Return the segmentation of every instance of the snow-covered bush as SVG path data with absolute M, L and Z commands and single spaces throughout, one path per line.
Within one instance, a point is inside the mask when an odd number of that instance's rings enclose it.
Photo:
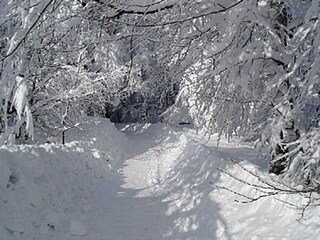
M 171 56 L 166 52 L 169 47 L 168 40 L 162 41 L 168 36 L 162 35 L 162 28 L 141 28 L 134 26 L 138 23 L 143 24 L 154 24 L 163 16 L 163 20 L 172 15 L 166 13 L 173 7 L 173 3 L 159 4 L 148 4 L 144 7 L 135 5 L 116 3 L 104 3 L 100 1 L 79 1 L 75 0 L 59 1 L 23 0 L 25 1 L 8 1 L 1 10 L 1 50 L 0 90 L 1 100 L 1 132 L 6 133 L 16 129 L 15 133 L 18 137 L 25 124 L 28 135 L 33 136 L 32 129 L 32 118 L 36 129 L 40 128 L 49 134 L 53 134 L 77 124 L 82 115 L 107 115 L 118 107 L 118 111 L 134 114 L 135 109 L 119 104 L 129 100 L 128 96 L 139 95 L 143 100 L 144 104 L 139 106 L 139 111 L 149 112 L 142 116 L 138 115 L 139 121 L 150 121 L 151 116 L 156 115 L 152 121 L 165 110 L 167 106 L 172 104 L 177 90 L 171 90 L 174 85 L 171 74 L 165 70 Z M 17 107 L 15 99 L 19 99 L 21 104 L 17 116 L 7 115 L 11 110 Z M 19 86 L 16 80 L 17 76 L 23 76 L 23 85 Z M 158 45 L 157 37 L 162 44 Z

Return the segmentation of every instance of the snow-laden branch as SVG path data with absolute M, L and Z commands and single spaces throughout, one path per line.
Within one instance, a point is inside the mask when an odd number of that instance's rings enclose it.
M 45 12 L 54 0 L 48 0 L 46 1 L 40 1 L 39 4 L 32 8 L 31 12 L 27 14 L 23 20 L 24 22 L 21 29 L 16 32 L 10 42 L 10 46 L 5 56 L 0 60 L 2 61 L 15 53 L 39 21 Z

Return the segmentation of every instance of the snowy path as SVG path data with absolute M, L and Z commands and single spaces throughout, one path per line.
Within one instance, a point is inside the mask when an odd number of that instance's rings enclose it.
M 120 217 L 119 223 L 120 227 L 119 232 L 113 230 L 118 228 L 116 222 L 110 229 L 111 234 L 111 239 L 135 239 L 139 240 L 164 239 L 207 239 L 209 235 L 213 236 L 214 225 L 210 224 L 210 220 L 206 219 L 205 225 L 200 226 L 198 222 L 209 213 L 201 212 L 201 208 L 197 211 L 197 205 L 203 204 L 200 200 L 204 197 L 199 192 L 197 184 L 207 188 L 207 194 L 212 191 L 212 187 L 207 183 L 203 186 L 207 171 L 204 165 L 202 170 L 198 169 L 199 173 L 200 180 L 195 176 L 188 176 L 188 173 L 184 171 L 189 161 L 183 162 L 191 152 L 188 153 L 187 148 L 192 147 L 184 134 L 178 133 L 168 132 L 168 138 L 163 137 L 167 134 L 162 134 L 158 137 L 159 131 L 147 131 L 147 136 L 143 134 L 133 136 L 129 136 L 131 141 L 129 143 L 133 153 L 144 148 L 147 144 L 147 151 L 134 155 L 125 162 L 125 166 L 120 171 L 123 175 L 123 183 L 117 193 L 117 198 L 111 215 Z M 207 157 L 210 151 L 202 152 L 202 148 L 199 153 Z M 187 167 L 194 170 L 201 166 L 191 165 Z
M 220 205 L 209 196 L 214 191 L 210 182 L 218 181 L 220 174 L 215 167 L 224 167 L 226 161 L 223 159 L 231 156 L 225 156 L 223 152 L 214 148 L 210 149 L 199 143 L 183 132 L 166 129 L 166 133 L 160 132 L 165 129 L 143 129 L 138 135 L 136 128 L 133 133 L 127 132 L 130 141 L 128 146 L 131 150 L 132 155 L 125 163 L 124 167 L 119 170 L 122 175 L 120 189 L 113 189 L 108 201 L 113 207 L 107 211 L 113 218 L 108 220 L 108 224 L 104 227 L 110 235 L 105 239 L 129 239 L 133 240 L 170 239 L 233 239 L 228 232 L 227 224 L 220 214 Z M 244 159 L 249 155 L 253 156 L 255 152 L 249 149 L 241 152 L 241 147 L 237 147 L 239 157 L 240 151 Z M 228 154 L 233 155 L 232 149 L 229 145 Z M 117 186 L 113 182 L 110 186 Z
M 235 195 L 222 190 L 214 189 L 211 183 L 237 189 L 246 195 L 252 193 L 252 189 L 222 174 L 216 168 L 220 168 L 239 175 L 239 169 L 226 159 L 232 158 L 239 160 L 253 171 L 256 152 L 251 148 L 243 145 L 221 142 L 220 148 L 214 147 L 214 141 L 204 144 L 192 131 L 172 128 L 159 125 L 129 126 L 120 133 L 109 124 L 98 123 L 95 130 L 90 129 L 83 139 L 91 139 L 90 143 L 79 141 L 71 142 L 65 146 L 57 145 L 23 146 L 0 146 L 0 240 L 28 239 L 33 240 L 130 240 L 229 240 L 288 239 L 292 240 L 305 239 L 317 239 L 320 233 L 318 221 L 311 220 L 306 224 L 297 222 L 297 211 L 273 199 L 266 199 L 250 204 L 245 205 L 234 202 Z M 250 177 L 240 173 L 242 178 L 253 181 Z
M 168 208 L 166 201 L 168 194 L 167 190 L 165 186 L 167 176 L 172 170 L 174 162 L 181 152 L 184 146 L 178 146 L 182 143 L 176 139 L 162 139 L 160 143 L 167 142 L 164 144 L 158 144 L 159 139 L 156 139 L 158 133 L 151 134 L 149 131 L 147 135 L 131 135 L 127 147 L 130 148 L 131 156 L 125 163 L 124 167 L 118 170 L 122 177 L 117 184 L 111 182 L 108 191 L 108 205 L 113 207 L 107 210 L 108 215 L 112 217 L 100 222 L 102 225 L 98 228 L 104 229 L 107 234 L 105 239 L 142 240 L 162 239 L 167 238 L 163 235 L 173 226 L 175 218 L 167 214 Z M 166 239 L 173 239 L 171 236 Z M 102 215 L 102 220 L 106 217 Z
M 173 240 L 199 240 L 278 239 L 317 239 L 319 230 L 307 233 L 304 226 L 297 222 L 297 212 L 270 199 L 247 205 L 239 204 L 234 202 L 235 196 L 227 192 L 214 189 L 210 182 L 217 183 L 224 182 L 227 187 L 236 185 L 245 193 L 253 190 L 225 176 L 221 176 L 217 168 L 231 169 L 235 167 L 227 160 L 231 158 L 241 161 L 257 162 L 257 152 L 249 147 L 233 143 L 222 142 L 217 150 L 215 140 L 205 144 L 193 132 L 150 125 L 137 127 L 125 131 L 129 139 L 127 147 L 131 153 L 123 167 L 118 170 L 121 175 L 121 183 L 115 184 L 110 184 L 107 206 L 114 206 L 107 213 L 112 217 L 100 222 L 106 234 L 104 239 L 125 240 L 158 240 L 162 239 Z M 248 168 L 253 166 L 248 162 Z M 101 220 L 106 216 L 101 215 Z

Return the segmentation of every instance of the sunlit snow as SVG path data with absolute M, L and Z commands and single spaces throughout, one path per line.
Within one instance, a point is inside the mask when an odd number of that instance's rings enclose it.
M 250 146 L 222 141 L 217 149 L 215 137 L 208 142 L 196 135 L 192 129 L 177 127 L 173 128 L 159 124 L 153 125 L 119 125 L 117 130 L 109 121 L 103 119 L 86 124 L 83 131 L 73 130 L 68 133 L 66 145 L 47 144 L 30 146 L 26 145 L 0 146 L 0 237 L 5 240 L 18 239 L 54 240 L 61 239 L 111 240 L 190 239 L 202 240 L 213 239 L 318 239 L 319 233 L 317 214 L 312 218 L 298 221 L 300 211 L 274 198 L 266 198 L 256 202 L 244 204 L 238 203 L 242 198 L 222 189 L 214 188 L 215 184 L 239 191 L 249 196 L 255 193 L 255 189 L 221 173 L 217 168 L 233 173 L 239 173 L 240 168 L 227 159 L 235 159 L 251 171 L 259 172 L 262 166 L 259 161 L 258 153 Z M 257 180 L 247 172 L 243 172 L 241 178 L 253 183 Z M 281 199 L 299 204 L 300 198 L 296 196 L 285 196 Z M 308 220 L 308 226 L 303 223 Z

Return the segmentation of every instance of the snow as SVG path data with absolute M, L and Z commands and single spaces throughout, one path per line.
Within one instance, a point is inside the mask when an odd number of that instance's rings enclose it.
M 34 132 L 33 125 L 33 119 L 31 111 L 29 107 L 27 96 L 28 96 L 28 86 L 27 81 L 23 77 L 17 76 L 16 80 L 17 84 L 17 88 L 14 95 L 13 100 L 13 104 L 17 112 L 17 117 L 18 121 L 17 130 L 22 124 L 22 117 L 25 116 L 26 122 L 26 128 L 28 135 L 32 137 L 33 139 L 33 130 Z
M 107 120 L 98 119 L 86 122 L 82 131 L 74 129 L 67 132 L 67 141 L 65 145 L 53 144 L 31 145 L 4 145 L 0 147 L 0 239 L 48 239 L 85 239 L 89 240 L 114 239 L 128 240 L 189 239 L 201 240 L 214 239 L 317 239 L 320 233 L 319 222 L 319 209 L 313 208 L 309 211 L 309 218 L 298 221 L 300 211 L 271 197 L 245 204 L 238 203 L 242 198 L 222 189 L 215 188 L 214 185 L 225 186 L 250 196 L 255 194 L 255 190 L 217 170 L 219 168 L 234 174 L 252 183 L 258 181 L 247 172 L 241 172 L 238 166 L 227 159 L 235 159 L 251 171 L 261 173 L 257 153 L 251 146 L 236 142 L 228 143 L 221 138 L 219 148 L 216 147 L 217 139 L 205 140 L 191 129 L 179 127 L 170 127 L 159 124 L 129 125 L 118 125 L 117 128 Z M 282 201 L 289 201 L 298 204 L 304 201 L 300 196 L 280 196 Z
M 258 1 L 258 6 L 263 7 L 267 6 L 268 2 L 267 4 L 267 1 L 260 1 L 259 3 Z
M 70 234 L 72 235 L 81 236 L 85 236 L 87 233 L 86 226 L 81 222 L 76 220 L 72 220 L 70 226 Z

